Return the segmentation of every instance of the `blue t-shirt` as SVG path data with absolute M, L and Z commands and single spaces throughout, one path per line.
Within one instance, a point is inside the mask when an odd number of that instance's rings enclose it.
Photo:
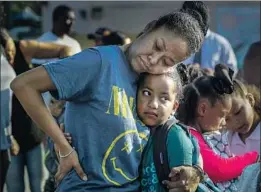
M 80 163 L 83 169 L 88 176 L 88 181 L 84 181 L 80 179 L 74 170 L 68 173 L 59 186 L 57 191 L 77 191 L 81 192 L 92 191 L 110 191 L 115 192 L 138 191 L 139 187 L 139 182 L 137 178 L 139 174 L 138 169 L 141 159 L 141 155 L 149 134 L 149 130 L 138 120 L 135 107 L 136 85 L 137 74 L 135 74 L 128 63 L 124 54 L 118 46 L 104 46 L 100 47 L 87 49 L 71 57 L 44 65 L 50 77 L 58 90 L 58 94 L 51 93 L 59 99 L 68 101 L 65 108 L 65 132 L 71 133 L 73 145 L 78 153 Z

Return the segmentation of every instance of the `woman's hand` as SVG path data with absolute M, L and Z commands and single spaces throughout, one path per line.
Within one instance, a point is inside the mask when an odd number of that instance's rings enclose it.
M 57 173 L 55 177 L 56 179 L 56 183 L 59 184 L 64 177 L 70 170 L 74 168 L 79 176 L 82 180 L 87 181 L 87 176 L 84 172 L 80 165 L 76 151 L 72 148 L 71 148 L 67 151 L 70 151 L 60 155 L 68 154 L 72 151 L 73 151 L 71 154 L 66 157 L 62 157 L 62 159 L 59 154 L 59 149 L 57 145 L 55 144 L 54 143 L 54 148 L 56 153 L 60 164 L 59 165 Z M 69 133 L 64 133 L 64 124 L 60 124 L 60 128 L 64 134 L 64 135 L 66 139 L 70 144 L 72 143 L 72 139 Z
M 67 151 L 70 151 L 61 155 L 64 155 L 70 153 L 73 149 L 73 152 L 69 155 L 66 157 L 60 158 L 59 161 L 59 165 L 58 170 L 55 176 L 56 182 L 58 185 L 62 180 L 67 174 L 67 173 L 73 169 L 75 169 L 80 178 L 84 181 L 87 181 L 87 176 L 84 172 L 79 162 L 78 156 L 76 152 L 73 148 L 72 148 Z

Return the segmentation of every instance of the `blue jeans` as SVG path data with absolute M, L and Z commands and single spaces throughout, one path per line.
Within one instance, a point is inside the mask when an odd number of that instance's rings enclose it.
M 29 151 L 25 153 L 20 153 L 16 156 L 12 156 L 11 162 L 7 175 L 7 181 L 6 179 L 7 188 L 8 192 L 24 192 L 25 190 L 24 173 L 24 167 L 26 166 L 29 178 L 29 180 L 31 192 L 41 192 L 41 187 L 43 175 L 42 149 L 40 144 Z

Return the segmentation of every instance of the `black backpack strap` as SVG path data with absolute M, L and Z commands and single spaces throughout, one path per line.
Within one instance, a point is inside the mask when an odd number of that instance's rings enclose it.
M 170 170 L 169 166 L 167 149 L 166 145 L 168 133 L 173 124 L 175 124 L 177 121 L 173 118 L 171 118 L 164 124 L 157 127 L 154 133 L 153 138 L 153 157 L 157 175 L 158 177 L 159 182 L 162 186 L 162 181 L 167 180 L 169 180 L 169 176 Z M 163 185 L 164 189 L 166 186 Z

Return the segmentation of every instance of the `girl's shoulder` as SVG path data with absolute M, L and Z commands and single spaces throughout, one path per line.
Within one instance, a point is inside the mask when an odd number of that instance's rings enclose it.
M 191 135 L 189 131 L 187 126 L 177 123 L 176 123 L 174 124 L 173 124 L 169 131 L 168 136 L 169 137 L 174 137 L 178 136 L 179 137 L 183 137 L 190 138 L 190 134 Z

